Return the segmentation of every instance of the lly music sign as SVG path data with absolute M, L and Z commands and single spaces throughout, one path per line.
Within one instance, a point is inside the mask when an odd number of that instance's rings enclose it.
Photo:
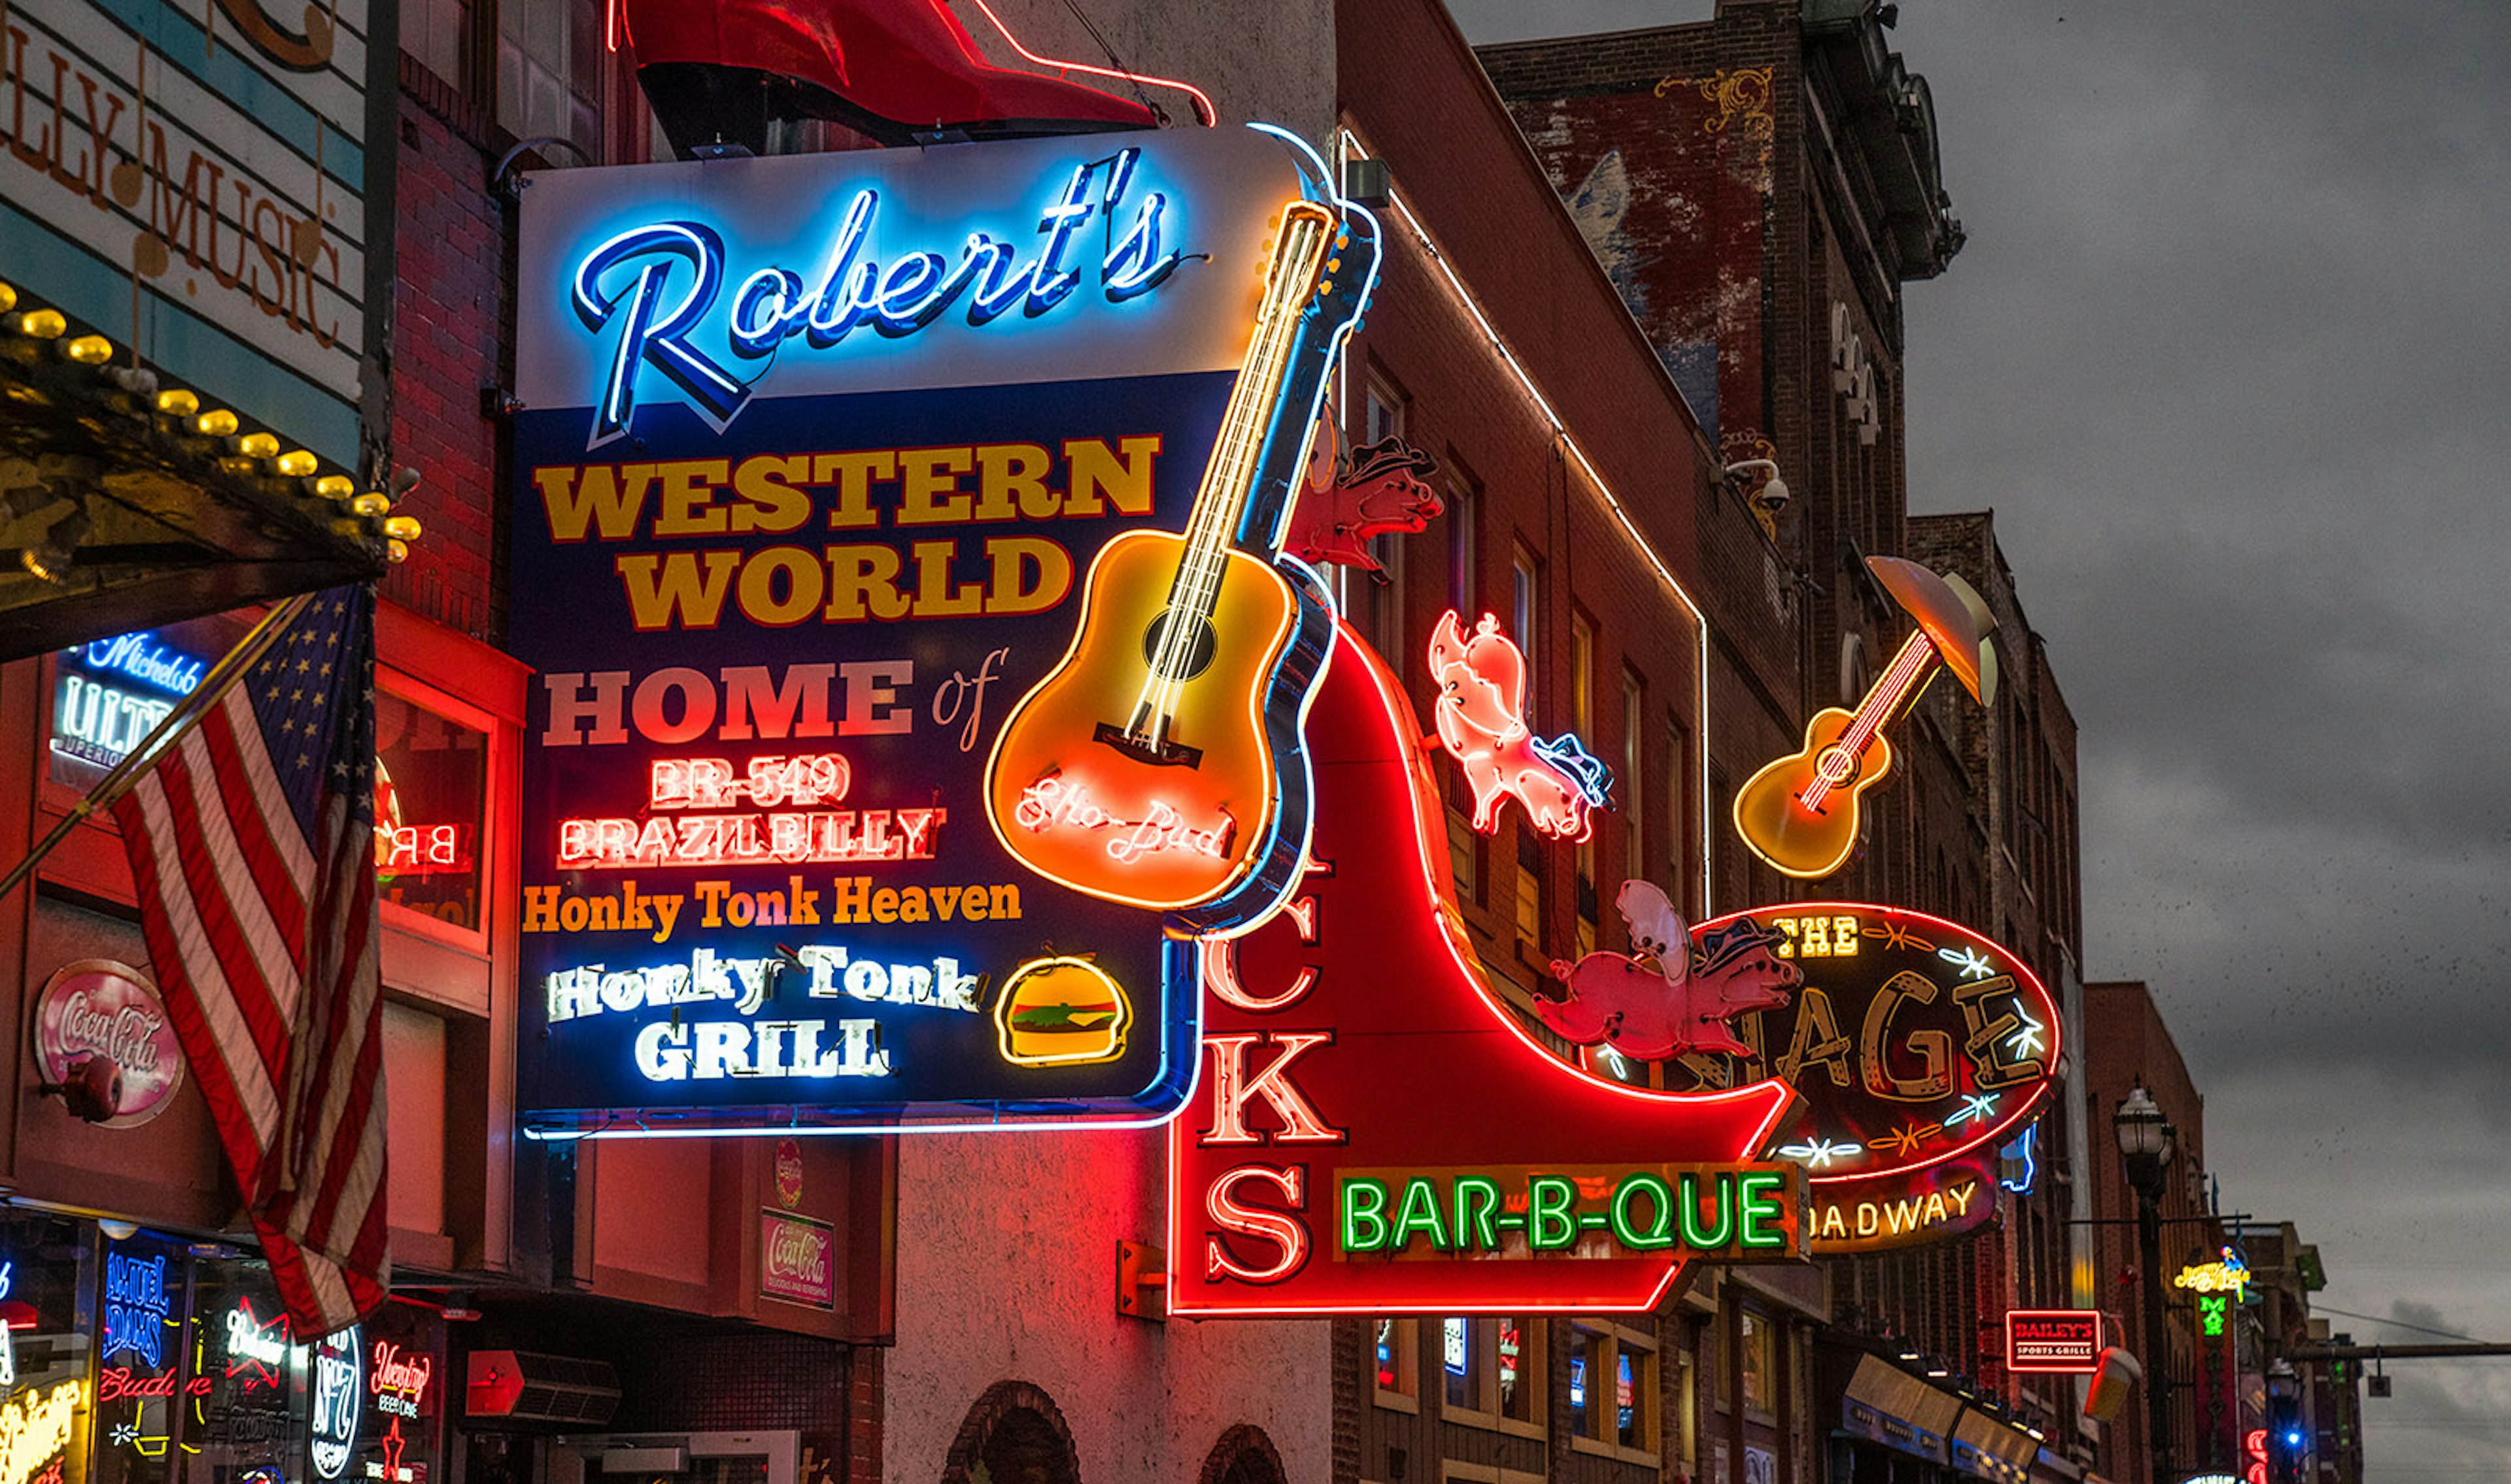
M 522 202 L 512 647 L 538 671 L 525 731 L 520 1101 L 528 1127 L 560 1131 L 1139 1118 L 1176 1108 L 1193 1076 L 1197 948 L 1156 910 L 1047 876 L 1006 849 L 1007 832 L 1069 835 L 1106 879 L 1153 879 L 1253 840 L 1184 799 L 1196 769 L 1146 769 L 1178 801 L 1130 799 L 1041 763 L 989 811 L 985 773 L 1008 715 L 1074 646 L 1093 560 L 1118 537 L 1188 530 L 1290 205 L 1316 188 L 1282 142 L 1243 129 L 550 172 Z M 1189 633 L 1167 644 L 1180 673 L 1197 663 Z M 1316 271 L 1337 248 L 1328 220 Z

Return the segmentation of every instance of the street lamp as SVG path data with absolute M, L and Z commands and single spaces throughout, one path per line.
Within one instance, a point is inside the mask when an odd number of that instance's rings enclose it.
M 2271 1454 L 2278 1462 L 2277 1475 L 2280 1480 L 2293 1481 L 2300 1479 L 2304 1438 L 2300 1414 L 2301 1379 L 2289 1359 L 2280 1356 L 2268 1366 L 2264 1379 L 2269 1401 L 2269 1420 L 2274 1433 Z
M 2143 1278 L 2147 1375 L 2148 1429 L 2152 1484 L 2173 1484 L 2168 1352 L 2163 1327 L 2164 1299 L 2160 1267 L 2160 1200 L 2174 1150 L 2175 1130 L 2141 1084 L 2117 1108 L 2112 1122 L 2127 1179 L 2137 1195 L 2141 1272 Z

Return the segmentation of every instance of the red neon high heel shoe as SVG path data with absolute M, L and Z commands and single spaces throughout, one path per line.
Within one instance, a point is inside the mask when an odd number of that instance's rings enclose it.
M 676 151 L 716 143 L 740 144 L 763 155 L 774 125 L 806 116 L 831 119 L 889 146 L 941 134 L 997 138 L 1156 127 L 1157 116 L 1141 103 L 1062 79 L 992 66 L 941 0 L 624 0 L 627 34 L 642 85 Z

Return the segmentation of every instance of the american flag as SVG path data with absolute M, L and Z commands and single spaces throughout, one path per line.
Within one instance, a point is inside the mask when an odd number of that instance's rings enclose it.
M 316 593 L 251 668 L 114 806 L 136 887 L 145 937 L 178 1039 L 207 1102 L 296 1334 L 320 1336 L 353 1323 L 385 1300 L 389 1275 L 385 1191 L 385 1112 L 373 851 L 373 590 L 359 585 Z

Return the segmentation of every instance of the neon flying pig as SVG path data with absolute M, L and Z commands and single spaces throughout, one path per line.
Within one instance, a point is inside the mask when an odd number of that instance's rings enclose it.
M 1653 1061 L 1700 1050 L 1750 1055 L 1726 1023 L 1739 1013 L 1785 1005 L 1802 976 L 1795 964 L 1776 955 L 1780 935 L 1746 917 L 1715 932 L 1694 955 L 1685 922 L 1657 886 L 1642 880 L 1628 880 L 1616 898 L 1639 957 L 1601 951 L 1586 954 L 1574 964 L 1555 959 L 1550 970 L 1568 986 L 1565 1000 L 1533 999 L 1533 1010 L 1546 1026 L 1577 1046 L 1610 1045 L 1623 1057 Z
M 1435 628 L 1429 648 L 1430 666 L 1441 690 L 1433 710 L 1439 741 L 1464 769 L 1475 797 L 1474 828 L 1487 832 L 1494 830 L 1502 799 L 1518 798 L 1535 828 L 1550 837 L 1583 840 L 1591 830 L 1590 809 L 1608 795 L 1608 778 L 1573 776 L 1554 760 L 1553 752 L 1585 754 L 1572 738 L 1537 739 L 1525 720 L 1526 666 L 1522 651 L 1498 627 L 1495 615 L 1484 614 L 1469 639 L 1461 629 L 1456 612 L 1449 610 Z
M 1292 514 L 1284 549 L 1310 564 L 1332 563 L 1356 567 L 1384 578 L 1381 566 L 1366 548 L 1371 538 L 1381 533 L 1417 533 L 1445 510 L 1441 498 L 1424 480 L 1438 471 L 1437 461 L 1391 437 L 1351 450 L 1347 467 L 1337 469 L 1330 451 L 1333 441 L 1321 431 L 1306 484 Z

